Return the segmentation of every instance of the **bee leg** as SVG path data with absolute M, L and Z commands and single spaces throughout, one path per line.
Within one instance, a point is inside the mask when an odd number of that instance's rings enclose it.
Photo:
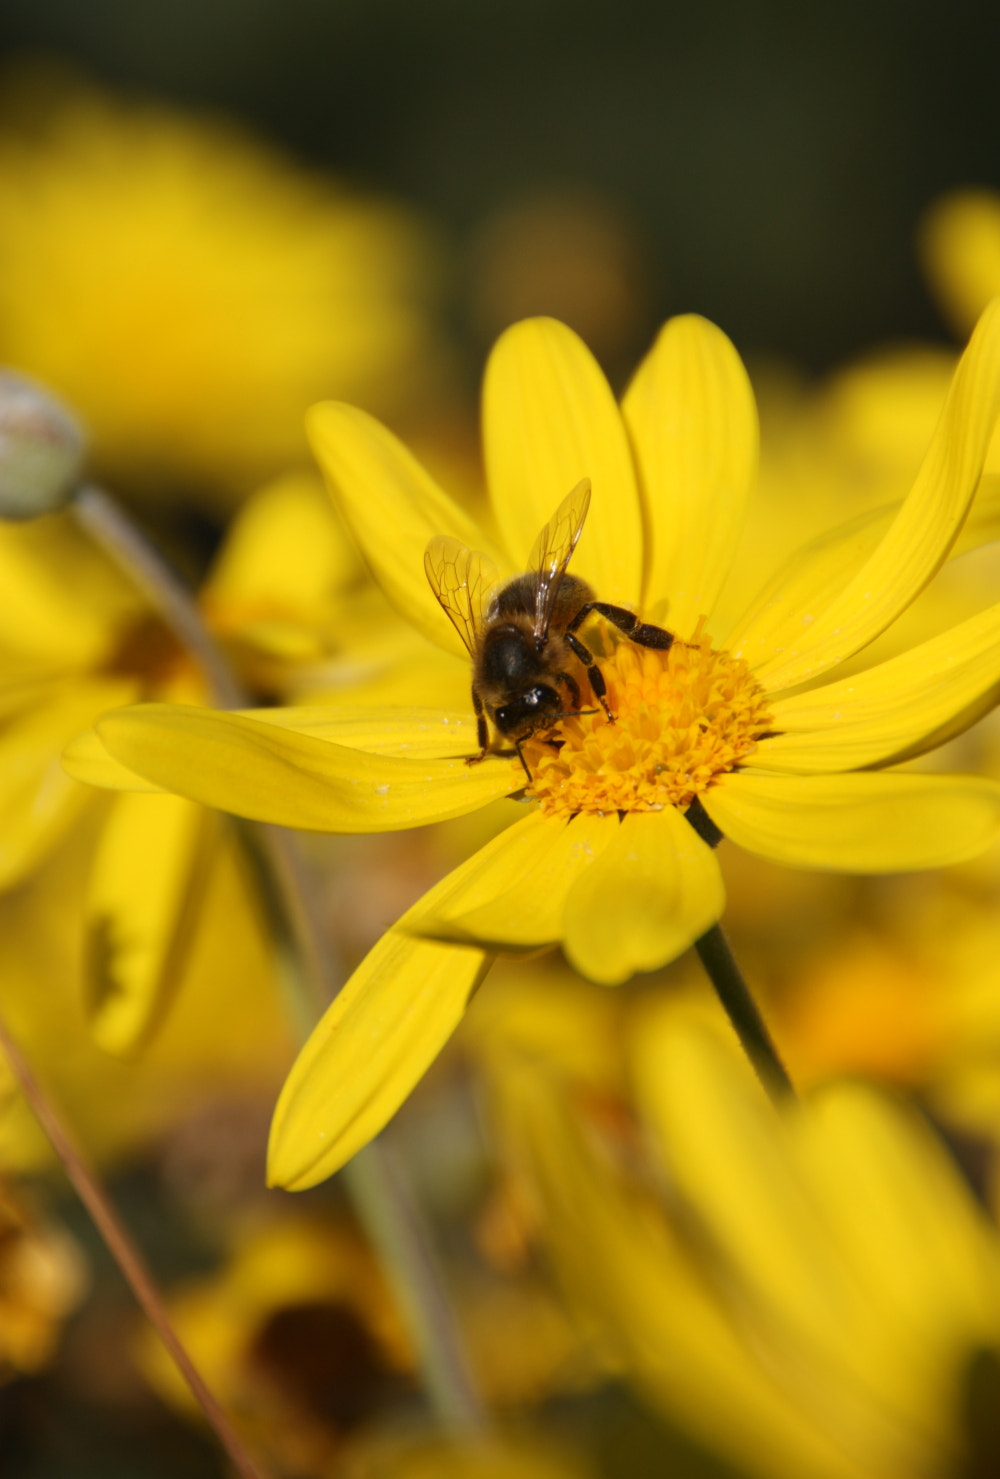
M 623 607 L 599 601 L 587 602 L 574 617 L 567 629 L 566 638 L 579 627 L 592 611 L 603 616 L 634 642 L 645 647 L 661 650 L 668 650 L 674 641 L 673 634 L 665 629 L 650 623 L 642 623 L 633 612 Z
M 477 722 L 477 737 L 480 748 L 479 754 L 467 757 L 466 763 L 470 765 L 477 763 L 483 760 L 488 752 L 489 746 L 489 733 L 483 704 L 477 689 L 474 685 L 472 691 L 472 703 Z
M 524 736 L 515 742 L 515 747 L 518 758 L 524 770 L 529 784 L 531 784 L 533 780 L 531 773 L 522 751 L 521 747 L 525 739 L 531 736 Z
M 585 666 L 587 677 L 595 696 L 603 709 L 610 723 L 614 723 L 614 716 L 610 710 L 606 697 L 607 690 L 604 678 L 590 651 L 573 633 L 572 628 L 580 619 L 579 614 L 564 635 L 567 643 L 575 655 Z M 575 701 L 579 708 L 579 694 L 577 690 Z
M 561 672 L 556 675 L 558 680 L 564 683 L 569 690 L 572 703 L 574 709 L 579 710 L 581 698 L 579 686 L 574 678 L 569 673 Z

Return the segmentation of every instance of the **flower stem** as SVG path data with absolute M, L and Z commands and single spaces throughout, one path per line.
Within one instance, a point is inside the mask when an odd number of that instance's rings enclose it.
M 716 924 L 695 942 L 695 948 L 735 1032 L 761 1083 L 773 1102 L 778 1105 L 795 1097 L 795 1090 L 763 1019 L 738 966 L 720 926 Z
M 483 1405 L 469 1375 L 466 1356 L 458 1338 L 453 1313 L 447 1301 L 429 1230 L 408 1184 L 404 1166 L 396 1154 L 385 1131 L 343 1168 L 353 1201 L 366 1222 L 373 1240 L 389 1269 L 394 1273 L 399 1295 L 418 1346 L 430 1396 L 450 1431 L 463 1436 L 482 1436 L 489 1427 Z
M 22 1091 L 59 1158 L 70 1181 L 87 1210 L 137 1300 L 162 1340 L 226 1453 L 242 1479 L 265 1479 L 264 1472 L 255 1464 L 193 1362 L 172 1324 L 150 1271 L 97 1178 L 80 1155 L 53 1104 L 38 1083 L 6 1025 L 0 1019 L 0 1047 Z
M 167 562 L 111 496 L 95 486 L 83 486 L 76 493 L 72 506 L 78 521 L 142 592 L 180 643 L 195 659 L 202 671 L 218 707 L 238 708 L 247 705 L 247 697 L 234 677 L 224 656 L 203 625 L 195 603 L 183 583 Z
M 386 1262 L 411 1321 L 430 1396 L 443 1423 L 458 1433 L 486 1432 L 487 1417 L 471 1374 L 425 1221 L 386 1142 L 380 1138 L 364 1149 L 345 1171 L 354 1204 L 372 1242 Z M 280 969 L 286 985 L 295 1029 L 304 1037 L 336 994 L 343 977 L 321 914 L 315 878 L 294 831 L 276 826 L 241 821 L 239 825 L 272 929 Z M 252 701 L 203 623 L 195 601 L 179 577 L 113 499 L 97 487 L 80 488 L 74 504 L 79 521 L 133 581 L 202 670 L 214 703 L 221 708 L 249 708 Z

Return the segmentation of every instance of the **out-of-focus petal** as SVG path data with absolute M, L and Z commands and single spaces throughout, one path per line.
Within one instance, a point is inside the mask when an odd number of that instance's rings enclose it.
M 498 339 L 487 364 L 483 394 L 484 449 L 491 503 L 514 566 L 522 568 L 536 537 L 566 495 L 585 477 L 592 481 L 592 502 L 572 565 L 573 572 L 592 583 L 600 599 L 638 604 L 642 583 L 642 534 L 640 506 L 630 448 L 621 415 L 606 379 L 587 347 L 569 328 L 549 318 L 537 318 L 513 325 Z
M 726 335 L 697 314 L 670 319 L 637 371 L 621 407 L 632 439 L 651 546 L 648 556 L 643 611 L 685 639 L 691 635 L 700 616 L 709 616 L 729 569 L 742 528 L 746 500 L 757 471 L 758 423 L 753 393 L 742 362 Z
M 130 770 L 112 757 L 95 729 L 89 729 L 75 736 L 62 751 L 62 767 L 73 779 L 95 787 L 114 790 L 161 793 L 163 788 Z
M 223 546 L 198 597 L 199 601 L 217 631 L 243 630 L 249 625 L 299 631 L 309 621 L 318 626 L 334 602 L 362 573 L 362 564 L 316 473 L 300 471 L 283 476 L 259 491 L 240 508 L 229 525 Z
M 248 818 L 308 830 L 350 832 L 390 831 L 459 816 L 521 788 L 517 772 L 509 760 L 491 757 L 471 767 L 464 759 L 410 759 L 371 754 L 234 713 L 194 707 L 149 704 L 106 714 L 96 728 L 112 757 L 174 793 Z
M 105 682 L 79 682 L 52 694 L 48 702 L 8 723 L 0 733 L 0 814 L 4 819 L 0 834 L 0 889 L 21 881 L 62 837 L 91 794 L 68 776 L 60 764 L 60 754 L 68 741 L 106 707 L 128 701 L 132 693 L 131 684 Z
M 358 542 L 373 573 L 395 608 L 435 644 L 456 653 L 465 651 L 455 629 L 430 589 L 424 569 L 424 550 L 435 535 L 453 536 L 472 549 L 482 550 L 502 566 L 502 558 L 476 523 L 439 488 L 405 446 L 375 419 L 354 407 L 327 401 L 312 408 L 306 421 L 310 440 L 338 508 Z
M 997 1291 L 1000 1280 L 995 1234 L 936 1136 L 918 1115 L 858 1084 L 832 1084 L 810 1099 L 809 1114 L 801 1116 L 797 1130 L 818 1198 L 842 1248 L 850 1250 L 853 1264 L 867 1276 L 873 1300 L 895 1300 L 897 1309 L 909 1312 L 916 1326 L 963 1328 L 987 1342 L 996 1326 Z
M 1000 197 L 994 189 L 964 188 L 947 194 L 933 204 L 921 224 L 918 241 L 925 268 L 946 314 L 960 336 L 964 337 L 1000 286 Z
M 1000 410 L 1000 298 L 985 311 L 957 368 L 941 420 L 916 480 L 883 540 L 830 603 L 807 602 L 796 611 L 786 650 L 759 665 L 746 653 L 761 680 L 770 691 L 795 686 L 860 650 L 882 632 L 916 597 L 946 558 L 966 516 L 980 476 Z
M 994 840 L 1000 827 L 1000 784 L 981 778 L 888 771 L 837 775 L 767 775 L 747 772 L 730 774 L 702 797 L 705 809 L 725 835 L 740 846 L 785 865 L 860 873 L 905 871 L 950 865 L 976 855 Z
M 724 889 L 716 858 L 680 812 L 669 806 L 661 812 L 629 813 L 618 825 L 616 817 L 608 820 L 618 829 L 610 842 L 571 888 L 565 911 L 565 950 L 569 959 L 585 976 L 605 984 L 619 984 L 635 972 L 656 969 L 682 953 L 720 917 L 724 903 Z
M 712 1298 L 711 1287 L 685 1240 L 653 1210 L 648 1192 L 638 1195 L 615 1174 L 610 1159 L 584 1135 L 579 1114 L 573 1114 L 550 1076 L 530 1065 L 514 1080 L 506 1099 L 541 1198 L 540 1229 L 574 1305 L 607 1339 L 651 1399 L 750 1474 L 775 1478 L 868 1479 L 839 1443 L 807 1419 L 776 1383 L 746 1356 L 732 1312 Z M 738 1231 L 743 1219 L 735 1216 L 730 1225 Z M 720 1424 L 720 1410 L 732 1420 Z
M 64 672 L 82 669 L 103 662 L 126 623 L 140 615 L 142 598 L 68 513 L 19 525 L 0 525 L 0 652 L 26 657 L 40 667 Z
M 1000 677 L 1000 608 L 999 604 L 914 649 L 858 675 L 773 703 L 771 711 L 776 737 L 759 742 L 754 762 L 769 769 L 811 772 L 855 770 L 928 747 L 954 718 L 980 702 L 993 702 Z
M 92 868 L 85 917 L 84 985 L 92 1035 L 102 1050 L 124 1056 L 135 1050 L 155 1027 L 179 982 L 211 854 L 208 834 L 219 822 L 201 807 L 175 796 L 127 794 L 116 797 L 102 831 Z

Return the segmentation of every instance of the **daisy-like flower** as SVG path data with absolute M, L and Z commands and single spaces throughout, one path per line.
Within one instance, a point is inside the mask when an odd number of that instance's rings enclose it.
M 154 104 L 122 101 L 81 83 L 14 73 L 5 78 L 9 121 L 0 133 L 0 359 L 50 384 L 78 411 L 92 432 L 94 464 L 114 485 L 159 494 L 188 486 L 230 501 L 307 454 L 301 426 L 305 410 L 318 396 L 335 394 L 398 405 L 414 385 L 417 365 L 423 383 L 432 352 L 428 306 L 432 251 L 425 228 L 394 203 L 353 193 L 336 181 L 306 171 L 232 125 Z M 28 107 L 12 105 L 20 82 Z
M 470 766 L 478 748 L 473 713 L 432 708 L 369 711 L 275 710 L 239 715 L 166 707 L 128 709 L 100 720 L 89 775 L 112 785 L 152 784 L 248 816 L 321 831 L 386 831 L 456 816 L 513 793 L 526 799 L 525 813 L 417 903 L 368 954 L 304 1048 L 279 1101 L 271 1142 L 271 1180 L 298 1189 L 325 1178 L 380 1130 L 442 1047 L 497 951 L 529 951 L 559 943 L 581 973 L 609 985 L 673 959 L 711 927 L 723 911 L 723 882 L 713 845 L 722 836 L 764 857 L 798 867 L 881 873 L 945 865 L 976 854 L 998 834 L 1000 786 L 977 777 L 914 773 L 893 763 L 926 750 L 991 704 L 1000 671 L 1000 605 L 863 674 L 830 682 L 830 671 L 878 637 L 910 604 L 951 552 L 968 514 L 1000 406 L 1000 304 L 985 314 L 957 371 L 942 418 L 912 489 L 899 508 L 864 517 L 811 544 L 771 580 L 732 630 L 716 631 L 712 616 L 734 554 L 757 460 L 757 418 L 746 372 L 726 336 L 697 316 L 668 323 L 618 406 L 595 361 L 574 333 L 552 320 L 527 320 L 504 333 L 487 366 L 484 397 L 486 467 L 497 536 L 475 526 L 388 431 L 360 410 L 328 403 L 313 410 L 310 434 L 337 501 L 387 595 L 427 637 L 468 665 L 468 653 L 424 578 L 423 550 L 438 535 L 487 552 L 508 576 L 523 570 L 540 529 L 579 480 L 591 479 L 593 502 L 571 565 L 602 601 L 631 607 L 675 634 L 669 651 L 636 646 L 595 614 L 579 632 L 598 651 L 613 724 L 583 687 L 579 709 L 525 741 L 521 760 L 497 752 Z
M 97 825 L 83 935 L 82 977 L 95 1041 L 111 1053 L 132 1054 L 159 1028 L 204 934 L 222 927 L 204 903 L 219 871 L 236 869 L 242 880 L 238 932 L 249 934 L 260 908 L 258 889 L 245 871 L 236 837 L 214 814 L 180 797 L 141 793 L 104 796 L 66 776 L 59 755 L 74 735 L 112 705 L 152 698 L 190 704 L 208 703 L 210 694 L 195 660 L 68 511 L 34 522 L 0 527 L 0 805 L 5 823 L 0 843 L 0 893 L 22 887 L 76 831 Z M 327 689 L 344 680 L 342 643 L 350 640 L 350 680 L 377 683 L 386 667 L 398 663 L 408 630 L 384 601 L 350 548 L 316 475 L 303 472 L 270 483 L 243 505 L 199 597 L 204 619 L 228 651 L 243 683 L 262 700 L 324 675 Z
M 573 1307 L 647 1397 L 701 1442 L 759 1479 L 910 1479 L 991 1473 L 996 1464 L 989 1394 L 1000 1347 L 1000 1237 L 928 1127 L 901 1103 L 857 1082 L 831 1083 L 776 1112 L 755 1084 L 718 1018 L 694 1004 L 649 994 L 623 1032 L 632 1103 L 600 1095 L 558 1046 L 524 1038 L 523 1012 L 493 1014 L 489 1080 L 512 1168 L 523 1180 L 540 1239 Z

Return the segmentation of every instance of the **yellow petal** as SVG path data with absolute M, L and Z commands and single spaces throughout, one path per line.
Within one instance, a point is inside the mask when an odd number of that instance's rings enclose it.
M 487 971 L 493 956 L 480 949 L 420 937 L 427 918 L 446 905 L 451 894 L 464 894 L 470 877 L 490 870 L 494 858 L 509 846 L 503 833 L 434 888 L 386 933 L 350 978 L 302 1049 L 280 1095 L 272 1126 L 268 1160 L 268 1183 L 297 1191 L 316 1184 L 332 1174 L 382 1129 L 432 1062 L 460 1021 L 470 996 Z
M 205 809 L 175 796 L 127 794 L 116 797 L 102 831 L 92 868 L 85 917 L 84 987 L 92 1037 L 104 1051 L 121 1056 L 131 1053 L 146 1039 L 161 1017 L 180 979 L 210 859 L 209 832 L 218 822 Z
M 700 616 L 710 614 L 730 566 L 741 531 L 746 501 L 757 471 L 758 425 L 755 401 L 745 369 L 730 341 L 721 331 L 700 316 L 688 315 L 669 320 L 638 370 L 621 404 L 632 440 L 651 542 L 645 584 L 644 613 L 686 639 L 691 635 Z
M 970 1346 L 997 1318 L 998 1261 L 995 1236 L 937 1137 L 916 1114 L 858 1084 L 832 1084 L 813 1098 L 798 1127 L 800 1142 L 827 1219 L 869 1285 L 872 1297 L 900 1312 L 907 1325 L 923 1326 L 917 1341 L 934 1331 L 950 1340 L 950 1330 L 960 1325 L 968 1332 Z
M 477 724 L 470 708 L 466 710 L 395 706 L 354 708 L 315 705 L 242 711 L 247 718 L 373 753 L 416 759 L 458 757 L 467 758 L 478 754 Z
M 864 873 L 905 871 L 950 865 L 977 855 L 995 839 L 1000 821 L 1000 786 L 988 780 L 964 776 L 939 776 L 890 771 L 828 776 L 770 776 L 746 772 L 731 774 L 702 797 L 706 811 L 727 837 L 749 851 L 790 866 Z
M 819 536 L 796 551 L 769 580 L 722 644 L 735 656 L 745 659 L 758 677 L 765 663 L 776 661 L 801 634 L 803 610 L 821 609 L 833 601 L 851 575 L 874 553 L 899 511 L 898 504 L 867 511 Z
M 448 535 L 502 563 L 502 558 L 475 522 L 442 491 L 401 442 L 373 418 L 358 409 L 330 401 L 311 408 L 306 421 L 312 447 L 326 477 L 336 505 L 359 544 L 373 574 L 396 609 L 434 643 L 456 654 L 465 650 L 453 626 L 430 589 L 424 569 L 424 550 L 434 535 Z
M 62 752 L 62 767 L 73 779 L 95 787 L 114 790 L 145 792 L 161 792 L 162 788 L 131 771 L 110 756 L 95 728 L 89 729 L 75 736 Z
M 22 881 L 64 834 L 92 795 L 64 772 L 59 758 L 66 743 L 108 705 L 128 701 L 132 686 L 125 683 L 80 682 L 52 695 L 47 703 L 8 723 L 0 733 L 0 863 L 0 889 Z
M 224 544 L 199 595 L 200 605 L 213 616 L 213 625 L 226 631 L 240 628 L 255 616 L 263 624 L 311 617 L 321 619 L 330 609 L 331 602 L 362 574 L 361 562 L 316 473 L 300 471 L 284 475 L 256 493 L 242 505 L 229 525 Z
M 946 558 L 965 517 L 978 482 L 1000 408 L 1000 298 L 985 311 L 960 362 L 940 422 L 915 483 L 880 544 L 830 603 L 799 606 L 786 650 L 755 668 L 758 677 L 770 691 L 797 685 L 861 649 L 882 632 L 916 597 Z
M 932 205 L 920 228 L 918 246 L 933 289 L 957 333 L 963 338 L 1000 285 L 1000 198 L 994 190 L 982 188 L 965 188 L 947 194 Z
M 777 737 L 759 742 L 754 763 L 766 769 L 812 772 L 858 769 L 904 754 L 925 750 L 957 717 L 978 717 L 977 705 L 995 702 L 994 687 L 1000 680 L 1000 603 L 924 644 L 858 675 L 772 704 L 771 714 Z
M 742 618 L 721 644 L 736 656 L 745 658 L 758 676 L 764 663 L 783 654 L 802 632 L 801 612 L 828 606 L 854 571 L 871 556 L 899 513 L 898 503 L 870 510 L 830 530 L 803 546 L 771 577 Z M 984 475 L 970 513 L 950 553 L 954 558 L 1000 538 L 1000 495 L 996 490 L 997 479 Z
M 592 481 L 592 503 L 572 564 L 572 571 L 591 583 L 601 599 L 635 604 L 640 600 L 642 580 L 642 527 L 636 480 L 624 425 L 612 392 L 590 351 L 570 329 L 552 319 L 538 318 L 515 324 L 500 337 L 487 364 L 483 393 L 484 447 L 490 498 L 514 567 L 523 567 L 536 536 L 568 493 L 585 477 Z
M 0 650 L 31 656 L 38 664 L 56 666 L 62 671 L 96 665 L 108 656 L 126 622 L 137 619 L 142 607 L 142 598 L 78 524 L 69 512 L 19 525 L 0 525 Z
M 698 1256 L 697 1231 L 661 1216 L 649 1191 L 628 1185 L 598 1136 L 586 1135 L 581 1115 L 554 1079 L 529 1060 L 519 1073 L 508 1066 L 503 1076 L 505 1123 L 513 1123 L 518 1149 L 540 1203 L 539 1230 L 573 1305 L 598 1332 L 655 1405 L 750 1473 L 772 1479 L 871 1479 L 871 1470 L 845 1456 L 839 1434 L 830 1435 L 776 1384 L 771 1373 L 747 1354 L 732 1307 L 717 1296 Z M 738 1231 L 743 1219 L 737 1214 L 729 1225 Z
M 788 1125 L 776 1115 L 727 1045 L 717 1041 L 702 1025 L 664 1016 L 664 1032 L 652 1020 L 646 1040 L 638 1039 L 635 1069 L 640 1102 L 659 1135 L 673 1175 L 703 1226 L 709 1228 L 741 1280 L 765 1309 L 774 1308 L 792 1337 L 820 1340 L 825 1353 L 841 1339 L 833 1314 L 849 1289 L 849 1277 L 839 1266 L 829 1230 L 804 1190 L 788 1141 Z
M 941 1473 L 954 1469 L 952 1409 L 939 1375 L 961 1347 L 974 1348 L 983 1329 L 995 1327 L 997 1272 L 979 1257 L 989 1243 L 985 1223 L 977 1238 L 971 1200 L 925 1137 L 912 1134 L 899 1110 L 853 1084 L 840 1086 L 777 1117 L 724 1044 L 688 1027 L 665 1040 L 641 1042 L 637 1078 L 663 1140 L 676 1190 L 693 1208 L 692 1225 L 705 1230 L 714 1264 L 741 1294 L 726 1305 L 747 1327 L 761 1364 L 814 1426 L 844 1445 L 866 1473 L 913 1473 L 915 1453 Z M 979 1321 L 968 1321 L 974 1299 L 978 1305 Z M 952 1280 L 964 1258 L 964 1279 Z
M 481 950 L 427 940 L 394 928 L 387 932 L 354 973 L 303 1048 L 280 1095 L 273 1120 L 268 1155 L 268 1184 L 301 1191 L 328 1178 L 383 1128 L 436 1057 L 460 1021 L 471 994 L 487 971 L 491 959 Z
M 151 704 L 120 710 L 99 720 L 98 733 L 113 758 L 176 794 L 256 820 L 308 830 L 340 832 L 390 831 L 462 815 L 519 789 L 522 784 L 511 761 L 493 757 L 471 766 L 464 759 L 412 760 L 370 754 L 233 713 L 191 707 Z
M 572 964 L 588 978 L 608 985 L 623 982 L 635 972 L 655 969 L 680 955 L 719 918 L 725 901 L 721 873 L 710 848 L 700 839 L 682 814 L 670 806 L 661 812 L 627 814 L 619 825 L 614 817 L 608 820 L 618 828 L 609 843 L 571 888 L 565 911 L 565 951 Z
M 441 907 L 422 916 L 420 928 L 440 938 L 477 942 L 498 949 L 528 949 L 558 942 L 563 935 L 563 913 L 569 890 L 613 840 L 619 829 L 618 818 L 580 815 L 567 822 L 534 811 L 502 833 L 502 845 L 486 859 L 480 855 L 480 868 L 469 874 L 462 889 L 453 889 Z

